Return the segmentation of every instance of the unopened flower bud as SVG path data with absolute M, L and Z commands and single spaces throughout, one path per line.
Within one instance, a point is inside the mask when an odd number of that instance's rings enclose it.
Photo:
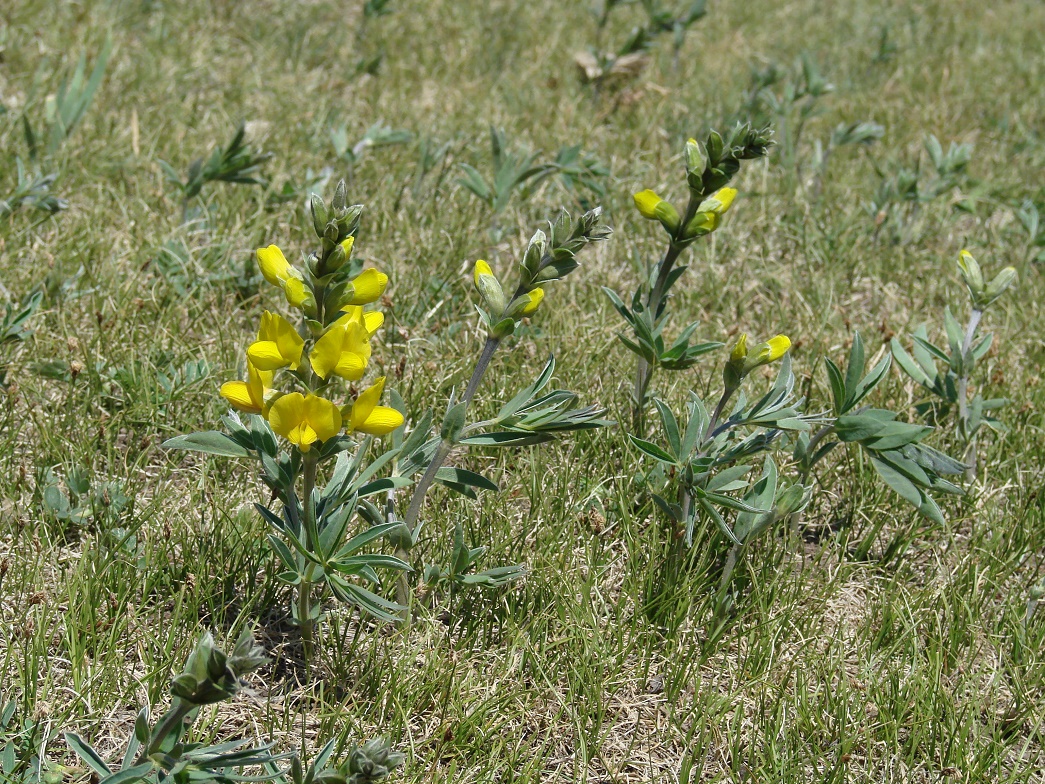
M 511 304 L 508 311 L 505 315 L 512 318 L 520 318 L 529 316 L 536 312 L 542 303 L 544 296 L 544 289 L 537 287 L 516 298 Z
M 502 287 L 494 275 L 491 268 L 485 260 L 477 260 L 474 266 L 473 275 L 474 284 L 484 301 L 494 321 L 501 319 L 506 307 L 506 302 Z
M 691 138 L 686 142 L 685 149 L 686 166 L 688 175 L 693 175 L 700 177 L 703 173 L 706 166 L 706 158 L 700 144 L 696 140 Z

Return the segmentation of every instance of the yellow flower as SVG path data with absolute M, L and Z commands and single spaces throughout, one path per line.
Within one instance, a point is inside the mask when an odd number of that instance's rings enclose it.
M 493 276 L 493 272 L 491 266 L 484 260 L 480 259 L 475 262 L 473 273 L 473 280 L 474 284 L 478 289 L 480 286 L 480 278 L 484 275 Z
M 293 268 L 287 260 L 278 246 L 272 244 L 267 247 L 257 249 L 256 255 L 260 269 L 266 281 L 276 287 L 282 288 L 286 280 L 291 277 Z
M 529 316 L 536 312 L 540 306 L 544 298 L 545 294 L 543 288 L 537 287 L 522 295 L 514 300 L 506 316 L 513 318 L 519 318 Z
M 494 321 L 499 320 L 504 312 L 507 304 L 506 299 L 501 286 L 488 263 L 480 259 L 475 262 L 473 273 L 473 281 L 476 288 L 482 297 L 485 305 Z
M 379 377 L 373 385 L 361 393 L 352 405 L 349 417 L 351 430 L 377 436 L 382 436 L 392 432 L 402 425 L 404 421 L 403 415 L 393 408 L 377 405 L 382 395 L 386 377 Z
M 357 315 L 353 313 L 342 317 L 335 322 L 314 345 L 309 356 L 312 369 L 324 380 L 333 374 L 351 381 L 359 380 L 363 375 L 371 355 L 370 334 Z
M 379 299 L 384 292 L 388 282 L 388 276 L 375 269 L 371 268 L 363 271 L 359 276 L 352 280 L 346 289 L 345 295 L 341 298 L 340 303 L 341 308 L 369 304 Z
M 748 338 L 747 333 L 742 333 L 731 351 L 729 359 L 724 369 L 724 380 L 727 388 L 733 390 L 737 388 L 745 376 L 758 367 L 774 362 L 782 358 L 787 352 L 791 346 L 791 340 L 785 335 L 778 335 L 767 341 L 760 343 L 749 351 L 747 346 Z
M 262 315 L 257 340 L 248 349 L 248 358 L 258 370 L 270 371 L 289 366 L 293 371 L 299 365 L 304 345 L 304 341 L 291 324 L 281 316 L 265 311 Z
M 315 300 L 312 292 L 305 282 L 300 272 L 288 262 L 280 248 L 274 244 L 265 248 L 261 248 L 256 251 L 259 267 L 266 281 L 282 290 L 289 304 L 294 307 L 306 310 L 312 310 L 315 306 Z
M 246 413 L 257 414 L 263 413 L 266 393 L 271 387 L 273 373 L 269 371 L 260 371 L 248 360 L 247 365 L 248 381 L 234 381 L 226 382 L 220 389 L 220 395 L 228 401 L 235 408 Z
M 311 444 L 328 440 L 339 433 L 342 426 L 342 417 L 338 407 L 326 399 L 310 394 L 306 396 L 295 392 L 280 397 L 274 402 L 269 410 L 267 417 L 272 429 L 305 452 L 309 451 Z
M 678 230 L 681 219 L 677 210 L 671 203 L 660 198 L 654 191 L 648 189 L 634 194 L 633 199 L 641 215 L 645 218 L 659 221 L 672 236 Z
M 634 202 L 642 217 L 651 220 L 657 220 L 656 209 L 663 201 L 660 196 L 650 189 L 646 189 L 633 195 Z
M 728 211 L 738 192 L 735 188 L 723 187 L 707 198 L 698 206 L 698 212 L 705 213 L 710 213 L 720 216 Z
M 730 354 L 730 362 L 734 363 L 734 364 L 743 362 L 747 355 L 747 333 L 741 333 Z
M 334 324 L 347 323 L 350 321 L 355 321 L 363 325 L 371 338 L 383 324 L 384 320 L 384 314 L 379 311 L 364 311 L 362 306 L 347 306 L 341 310 L 346 314 L 338 319 Z
M 782 358 L 787 352 L 791 346 L 791 341 L 786 335 L 778 335 L 761 344 L 757 347 L 758 351 L 756 357 L 760 365 L 774 362 Z

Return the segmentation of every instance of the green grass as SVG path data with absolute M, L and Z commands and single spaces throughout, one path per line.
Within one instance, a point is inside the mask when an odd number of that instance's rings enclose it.
M 0 298 L 17 299 L 38 285 L 47 291 L 29 343 L 3 349 L 9 389 L 0 395 L 0 681 L 28 714 L 81 733 L 109 754 L 128 736 L 139 704 L 166 705 L 166 684 L 205 628 L 224 640 L 251 626 L 275 660 L 253 683 L 253 694 L 200 719 L 205 736 L 261 735 L 311 754 L 326 738 L 388 736 L 409 755 L 402 780 L 443 782 L 634 781 L 1045 782 L 1045 621 L 1025 623 L 1028 589 L 1041 581 L 1045 536 L 1043 496 L 1043 285 L 1014 212 L 1024 198 L 1045 208 L 1042 4 L 929 0 L 920 4 L 716 2 L 689 35 L 676 71 L 667 42 L 621 101 L 595 96 L 576 79 L 571 56 L 595 39 L 586 3 L 393 3 L 394 13 L 360 25 L 359 2 L 12 2 L 0 12 L 0 198 L 15 188 L 14 157 L 28 158 L 20 117 L 40 123 L 46 98 L 85 50 L 91 63 L 110 32 L 114 47 L 105 80 L 82 122 L 40 173 L 60 173 L 54 189 L 71 207 L 49 219 L 25 209 L 0 220 Z M 768 535 L 752 550 L 738 578 L 747 587 L 727 628 L 715 628 L 710 590 L 724 546 L 712 529 L 702 532 L 672 603 L 668 628 L 653 627 L 641 606 L 665 549 L 659 521 L 632 481 L 641 463 L 621 428 L 574 436 L 551 446 L 464 459 L 502 484 L 476 504 L 438 491 L 428 504 L 424 558 L 446 561 L 456 520 L 474 543 L 491 545 L 486 564 L 529 563 L 529 579 L 503 592 L 434 597 L 408 632 L 373 628 L 333 605 L 314 673 L 307 679 L 254 501 L 268 499 L 242 464 L 157 450 L 163 438 L 213 426 L 224 409 L 216 386 L 236 374 L 262 308 L 278 306 L 273 292 L 243 274 L 256 247 L 277 241 L 292 259 L 312 243 L 300 200 L 276 205 L 266 196 L 325 167 L 350 174 L 335 158 L 327 130 L 344 122 L 357 140 L 377 120 L 415 133 L 413 143 L 370 151 L 351 171 L 350 199 L 367 204 L 356 251 L 391 275 L 389 323 L 373 356 L 416 413 L 464 384 L 480 346 L 468 271 L 477 257 L 507 270 L 534 229 L 561 205 L 578 211 L 577 197 L 552 182 L 496 219 L 504 239 L 491 244 L 492 214 L 455 181 L 461 161 L 488 171 L 488 125 L 504 126 L 511 142 L 546 152 L 577 143 L 611 167 L 604 204 L 616 235 L 587 253 L 581 270 L 550 291 L 530 334 L 499 355 L 479 398 L 485 412 L 535 376 L 549 352 L 557 356 L 557 382 L 627 422 L 631 358 L 613 336 L 621 325 L 599 286 L 631 291 L 637 279 L 632 260 L 659 253 L 663 236 L 631 209 L 631 193 L 646 187 L 682 199 L 681 142 L 737 116 L 751 65 L 791 61 L 807 49 L 836 88 L 799 141 L 800 174 L 772 159 L 745 166 L 736 183 L 742 193 L 722 229 L 694 251 L 674 304 L 678 324 L 701 318 L 700 340 L 724 340 L 740 331 L 792 335 L 799 384 L 810 384 L 814 410 L 828 398 L 817 357 L 841 358 L 858 328 L 872 351 L 967 301 L 953 259 L 967 246 L 990 271 L 1013 263 L 1021 281 L 985 318 L 997 339 L 983 371 L 992 393 L 1013 400 L 1003 414 L 1011 429 L 982 443 L 983 477 L 970 497 L 945 502 L 946 528 L 929 526 L 880 485 L 855 453 L 818 477 L 823 487 L 803 541 Z M 867 211 L 883 170 L 915 159 L 926 134 L 975 145 L 970 181 L 911 215 L 901 243 Z M 181 201 L 155 161 L 167 160 L 179 171 L 229 138 L 239 121 L 252 121 L 274 189 L 209 184 L 194 205 L 201 218 L 185 226 Z M 44 470 L 64 476 L 73 464 L 121 487 L 130 504 L 70 527 L 47 516 L 42 502 Z M 880 122 L 886 136 L 868 149 L 841 148 L 832 155 L 818 199 L 806 182 L 813 145 L 843 120 Z M 691 371 L 655 377 L 656 391 L 675 405 L 718 382 L 719 355 Z M 415 184 L 421 140 L 452 143 L 447 162 Z M 167 395 L 156 379 L 202 359 L 210 376 Z M 893 371 L 878 399 L 908 412 L 918 394 Z M 634 6 L 614 15 L 607 37 L 618 41 L 640 17 Z M 378 76 L 354 76 L 358 59 L 385 52 Z M 69 381 L 41 375 L 38 363 L 57 361 L 77 371 Z M 954 439 L 945 427 L 932 442 L 955 452 Z M 883 27 L 892 48 L 876 61 Z M 51 753 L 75 765 L 58 740 Z M 133 533 L 136 552 L 113 529 Z M 975 212 L 954 208 L 975 195 Z

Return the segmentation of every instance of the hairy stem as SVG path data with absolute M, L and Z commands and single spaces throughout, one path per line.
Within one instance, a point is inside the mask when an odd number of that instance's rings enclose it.
M 437 473 L 454 447 L 454 443 L 444 438 L 439 444 L 432 459 L 414 490 L 403 522 L 414 542 L 421 531 L 418 521 L 425 496 L 435 480 Z M 461 401 L 465 406 L 465 411 L 471 402 L 500 342 L 498 338 L 488 337 L 474 368 Z M 397 602 L 408 607 L 411 595 L 408 574 L 402 571 L 399 576 L 397 584 Z M 396 550 L 396 556 L 409 563 L 410 554 L 408 549 L 401 547 Z M 410 620 L 408 609 L 406 619 Z
M 311 552 L 315 552 L 318 542 L 318 532 L 314 506 L 311 499 L 316 480 L 318 460 L 318 456 L 311 450 L 303 455 L 302 461 L 305 546 Z M 314 565 L 310 563 L 298 586 L 297 613 L 301 629 L 304 657 L 307 663 L 312 658 L 314 625 L 311 617 L 311 594 L 313 586 Z
M 959 431 L 966 443 L 966 448 L 963 457 L 963 461 L 966 465 L 965 478 L 967 482 L 975 482 L 977 474 L 976 433 L 970 433 L 969 424 L 969 413 L 968 390 L 970 367 L 971 363 L 967 361 L 977 327 L 982 316 L 982 311 L 975 308 L 971 311 L 961 350 L 961 372 L 958 381 Z

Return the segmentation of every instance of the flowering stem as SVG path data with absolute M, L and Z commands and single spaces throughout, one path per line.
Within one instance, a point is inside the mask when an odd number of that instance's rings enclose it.
M 966 330 L 961 350 L 961 373 L 958 380 L 959 431 L 966 443 L 966 449 L 962 460 L 966 465 L 965 478 L 967 482 L 975 482 L 977 473 L 976 434 L 969 432 L 969 419 L 968 390 L 970 363 L 968 359 L 975 333 L 982 315 L 982 311 L 973 307 Z
M 318 542 L 318 532 L 315 516 L 315 509 L 311 499 L 316 480 L 318 457 L 312 450 L 304 454 L 302 459 L 303 473 L 303 489 L 305 546 L 313 553 Z M 309 563 L 301 581 L 298 586 L 297 613 L 301 629 L 303 649 L 306 662 L 310 660 L 313 652 L 313 626 L 310 601 L 313 584 L 314 565 Z
M 415 488 L 403 522 L 410 535 L 412 541 L 416 541 L 421 529 L 418 521 L 425 496 L 433 483 L 439 470 L 454 447 L 454 442 L 444 437 L 440 442 L 427 468 Z M 488 337 L 460 402 L 464 404 L 466 412 L 500 343 L 500 339 Z M 410 598 L 409 579 L 406 573 L 402 572 L 399 576 L 397 586 L 397 602 L 405 606 L 409 605 Z M 396 552 L 396 556 L 405 561 L 409 561 L 409 549 L 400 546 Z M 409 622 L 409 608 L 405 619 Z
M 711 416 L 706 430 L 705 441 L 712 439 L 716 435 L 715 431 L 722 414 L 735 389 L 731 389 L 727 387 L 724 390 Z
M 668 279 L 675 264 L 685 247 L 672 239 L 659 266 L 657 278 L 646 300 L 646 310 L 650 315 L 652 325 L 656 325 L 666 292 Z M 634 390 L 634 405 L 633 418 L 635 434 L 642 437 L 645 429 L 645 400 L 652 374 L 652 367 L 645 358 L 640 357 L 636 371 Z M 680 223 L 680 227 L 685 227 L 692 220 L 703 197 L 703 193 L 698 193 L 691 190 L 689 202 L 685 214 Z

